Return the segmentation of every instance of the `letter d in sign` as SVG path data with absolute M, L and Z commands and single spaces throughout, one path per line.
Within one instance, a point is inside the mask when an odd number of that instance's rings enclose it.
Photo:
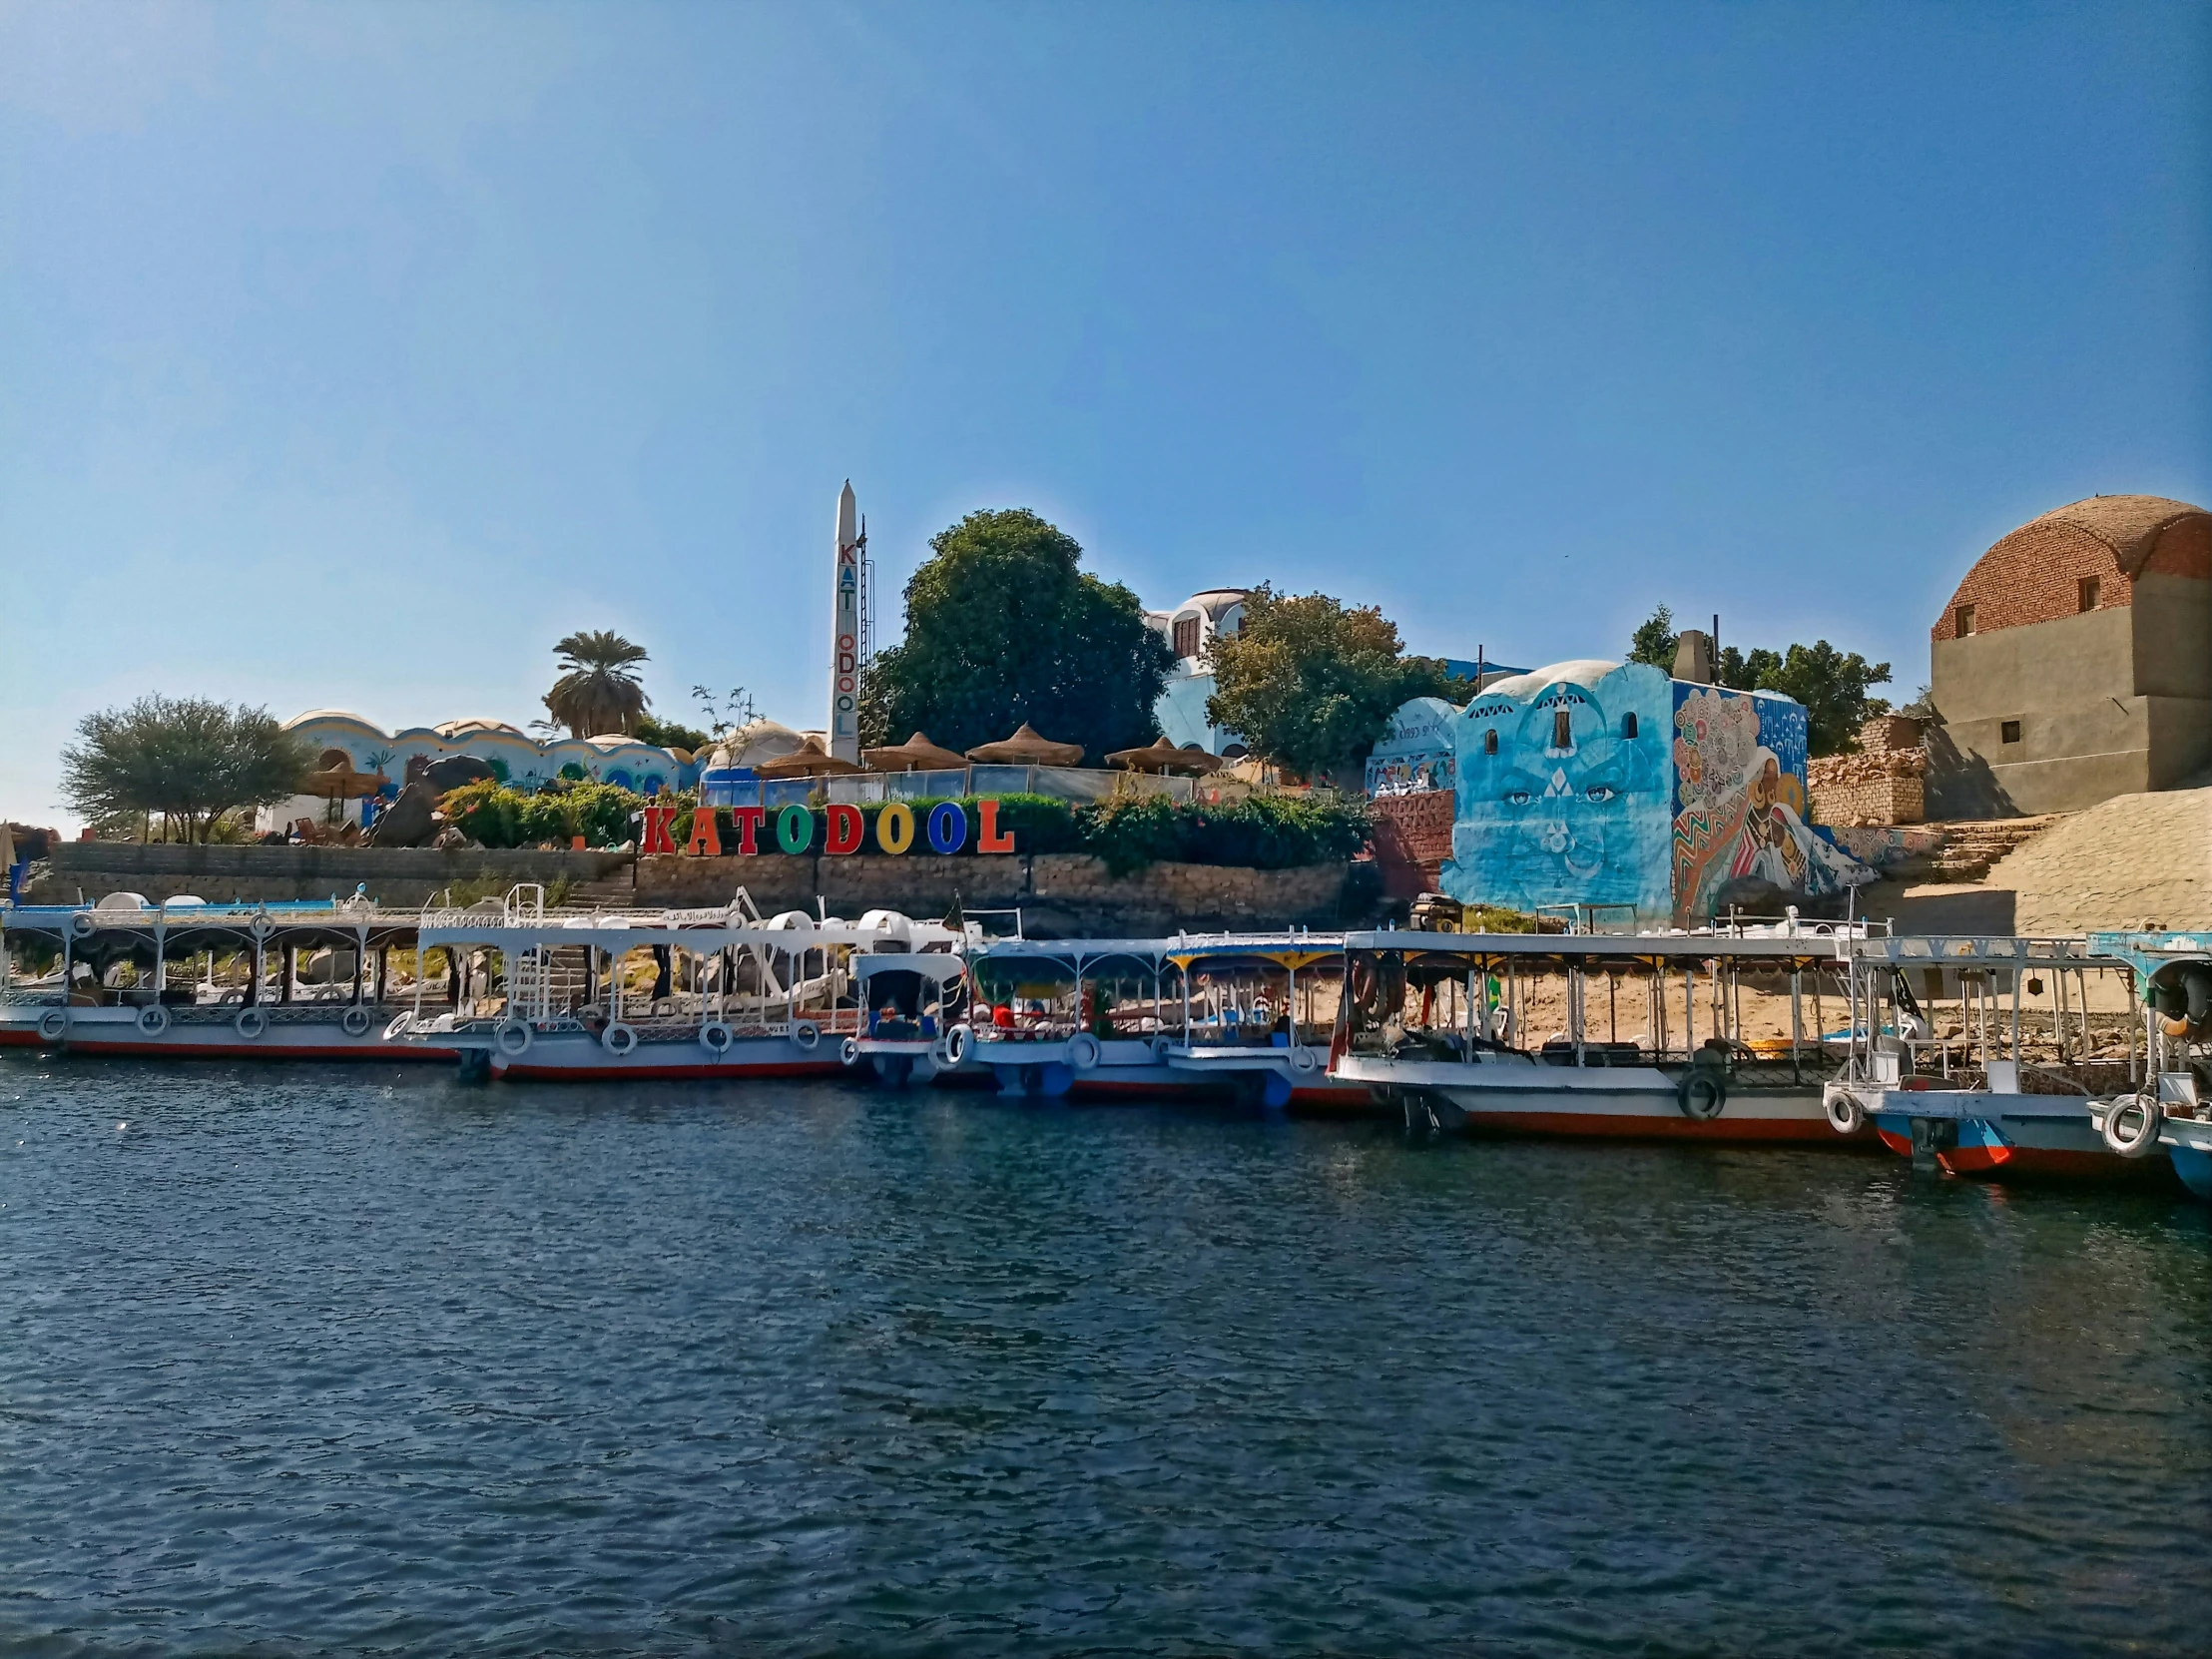
M 858 808 L 848 804 L 834 804 L 827 808 L 827 832 L 825 849 L 829 854 L 841 855 L 857 852 L 864 835 L 864 819 Z

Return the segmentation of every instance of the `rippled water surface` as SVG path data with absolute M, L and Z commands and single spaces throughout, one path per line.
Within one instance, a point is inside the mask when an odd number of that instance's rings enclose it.
M 1381 1126 L 1271 1122 L 1202 1109 L 1050 1108 L 823 1085 L 551 1090 L 319 1069 L 135 1068 L 11 1060 L 0 1078 L 0 1647 L 34 1652 L 579 1652 L 1758 1653 L 2190 1651 L 2212 1621 L 2212 1220 L 2185 1199 L 1968 1187 L 1852 1154 L 1412 1142 Z

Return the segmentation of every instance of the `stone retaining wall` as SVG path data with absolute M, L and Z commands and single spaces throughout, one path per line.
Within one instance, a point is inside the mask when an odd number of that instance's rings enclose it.
M 1154 936 L 1177 931 L 1341 926 L 1347 897 L 1348 865 L 1337 863 L 1280 870 L 1165 862 L 1116 878 L 1099 859 L 1075 853 L 990 857 L 787 856 L 713 859 L 659 856 L 638 860 L 636 886 L 639 902 L 656 905 L 723 904 L 741 884 L 765 915 L 794 908 L 854 916 L 882 907 L 926 918 L 946 915 L 956 903 L 967 911 L 1020 909 L 1025 931 L 1034 936 Z
M 595 882 L 626 873 L 632 860 L 627 852 L 235 845 L 142 844 L 118 841 L 60 842 L 35 871 L 23 898 L 29 903 L 72 903 L 120 890 L 136 891 L 156 901 L 189 894 L 211 900 L 279 901 L 345 896 L 364 883 L 370 896 L 383 904 L 415 906 L 448 886 L 496 884 L 501 891 L 516 882 Z
M 1450 856 L 1456 795 L 1446 789 L 1415 794 L 1379 797 L 1371 805 L 1374 844 L 1385 894 L 1392 899 L 1409 899 L 1439 887 L 1441 862 Z

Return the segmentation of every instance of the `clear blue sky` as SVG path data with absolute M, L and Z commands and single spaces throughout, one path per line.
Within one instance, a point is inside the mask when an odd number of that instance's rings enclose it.
M 1033 505 L 1156 607 L 1204 586 L 1263 581 L 1382 604 L 1415 649 L 1528 663 L 1617 653 L 1660 600 L 1748 645 L 1819 636 L 1894 662 L 1904 696 L 1926 677 L 1928 625 L 1969 559 L 2015 522 L 2097 490 L 2212 500 L 2212 8 L 2195 6 L 1811 5 L 262 5 L 0 8 L 0 812 L 60 823 L 57 751 L 84 712 L 151 690 L 358 712 L 386 724 L 536 716 L 561 632 L 614 626 L 648 646 L 657 708 L 685 717 L 693 683 L 747 684 L 779 719 L 822 723 L 833 495 L 853 478 L 890 596 L 943 525 L 974 506 Z

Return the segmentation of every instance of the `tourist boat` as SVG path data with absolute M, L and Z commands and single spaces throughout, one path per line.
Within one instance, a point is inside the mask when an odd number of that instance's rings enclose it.
M 2088 1111 L 2099 1136 L 2113 1154 L 2130 1162 L 2150 1160 L 2162 1151 L 2176 1176 L 2197 1197 L 2212 1200 L 2212 935 L 2200 932 L 2113 932 L 2090 934 L 2090 949 L 2128 965 L 2140 996 L 2146 1063 L 2132 1090 L 2090 1103 Z
M 482 972 L 481 995 L 461 995 L 441 1008 L 426 997 L 387 1028 L 393 1042 L 459 1049 L 465 1075 L 525 1080 L 714 1079 L 836 1075 L 846 1062 L 844 1043 L 864 1033 L 852 961 L 880 943 L 903 953 L 916 939 L 917 925 L 891 912 L 874 912 L 859 924 L 794 910 L 763 920 L 742 887 L 726 907 L 611 911 L 548 909 L 541 886 L 522 884 L 497 903 L 425 911 L 417 924 L 423 949 L 444 949 Z
M 123 891 L 89 905 L 0 907 L 0 1045 L 129 1056 L 317 1059 L 452 1059 L 455 1051 L 432 1043 L 397 1051 L 381 1041 L 386 1025 L 420 989 L 415 914 L 387 911 L 364 897 L 304 903 L 211 903 L 189 896 L 157 902 Z
M 1269 1108 L 1368 1105 L 1367 1092 L 1329 1077 L 1328 1058 L 1343 972 L 1342 935 L 1297 933 L 1055 941 L 1000 940 L 970 950 L 971 1024 L 953 1035 L 958 1052 L 993 1071 L 1002 1092 L 1047 1097 L 1201 1096 L 1242 1100 Z
M 2089 1108 L 2101 1087 L 2124 1081 L 2131 1095 L 2145 1063 L 2133 1040 L 2136 1024 L 2125 963 L 2103 955 L 2082 939 L 1960 935 L 1901 935 L 1852 942 L 1849 995 L 1855 1016 L 1844 1071 L 1827 1088 L 1831 1117 L 1842 1127 L 1868 1120 L 1889 1149 L 1953 1175 L 1983 1177 L 2119 1177 L 2139 1172 L 2106 1143 Z
M 871 911 L 861 917 L 860 928 L 874 932 L 867 948 L 852 956 L 851 967 L 861 1019 L 859 1030 L 841 1041 L 840 1060 L 892 1086 L 930 1082 L 963 1069 L 979 1078 L 988 1074 L 966 1057 L 967 966 L 962 947 L 981 937 L 973 922 L 956 929 L 943 924 L 915 921 L 891 911 Z
M 1346 941 L 1349 970 L 1333 1066 L 1337 1079 L 1366 1085 L 1415 1127 L 1554 1136 L 1759 1143 L 1833 1144 L 1839 1134 L 1824 1110 L 1822 1086 L 1831 1067 L 1818 1035 L 1829 1003 L 1844 993 L 1843 943 L 1866 932 L 1866 923 L 1809 923 L 1792 916 L 1778 923 L 1668 932 L 1484 934 L 1390 930 L 1353 934 Z M 1872 1140 L 1862 1124 L 1851 1137 Z

